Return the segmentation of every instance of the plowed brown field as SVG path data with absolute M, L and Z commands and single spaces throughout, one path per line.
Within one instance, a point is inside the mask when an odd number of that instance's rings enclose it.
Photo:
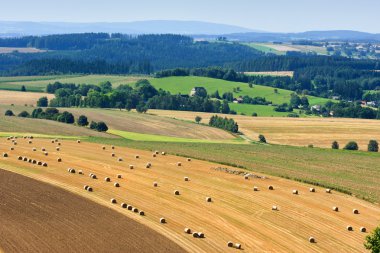
M 152 157 L 152 152 L 117 147 L 113 151 L 109 145 L 104 151 L 101 145 L 68 141 L 62 141 L 61 151 L 54 150 L 57 144 L 53 144 L 48 140 L 36 139 L 29 145 L 25 139 L 19 139 L 14 151 L 10 151 L 11 142 L 0 138 L 0 153 L 8 151 L 9 157 L 0 157 L 0 166 L 5 169 L 29 176 L 61 187 L 113 209 L 147 226 L 173 240 L 189 252 L 235 252 L 237 249 L 227 248 L 227 241 L 241 243 L 245 252 L 350 252 L 365 252 L 363 245 L 366 234 L 359 231 L 360 227 L 366 227 L 369 232 L 380 223 L 380 207 L 344 194 L 333 192 L 329 194 L 322 188 L 316 187 L 316 193 L 310 192 L 308 185 L 274 177 L 244 179 L 244 177 L 214 170 L 219 165 L 196 160 L 188 161 L 184 158 L 169 155 Z M 18 160 L 17 155 L 48 162 L 48 167 L 42 167 Z M 119 206 L 123 202 L 145 211 L 146 216 L 141 216 Z M 197 239 L 183 232 L 186 227 L 205 234 L 205 238 Z M 68 167 L 83 170 L 84 175 L 67 173 Z M 83 190 L 84 184 L 93 187 L 94 191 L 88 192 Z M 50 154 L 45 157 L 40 147 L 45 147 Z M 159 224 L 160 217 L 166 218 L 167 224 Z M 316 243 L 308 243 L 309 236 L 316 238 Z M 91 179 L 88 173 L 95 173 L 99 179 Z M 110 198 L 115 198 L 119 204 L 110 204 Z M 150 169 L 144 168 L 147 162 L 153 163 Z M 278 206 L 279 211 L 271 211 L 272 205 Z M 339 212 L 332 211 L 333 206 L 339 206 Z M 292 189 L 298 189 L 299 195 L 292 194 Z M 353 208 L 360 210 L 360 214 L 353 214 Z M 206 202 L 205 197 L 212 197 L 212 202 Z M 112 186 L 116 182 L 121 183 L 119 188 Z M 348 225 L 353 227 L 353 231 L 345 230 Z M 105 182 L 104 177 L 110 177 L 111 182 Z M 260 191 L 253 191 L 253 186 L 257 186 Z M 180 195 L 174 195 L 174 190 L 179 190 Z M 36 152 L 32 152 L 32 147 L 39 148 Z M 62 163 L 57 162 L 58 157 L 62 157 Z M 153 187 L 153 182 L 158 182 L 158 187 Z M 116 174 L 122 174 L 122 179 L 117 178 Z M 269 185 L 273 186 L 275 190 L 268 190 Z M 124 159 L 120 162 L 116 161 L 119 157 Z M 177 162 L 181 162 L 183 166 L 177 166 Z M 129 165 L 134 165 L 134 169 L 129 169 Z M 189 177 L 189 181 L 185 181 L 183 177 Z M 136 159 L 137 153 L 141 157 Z

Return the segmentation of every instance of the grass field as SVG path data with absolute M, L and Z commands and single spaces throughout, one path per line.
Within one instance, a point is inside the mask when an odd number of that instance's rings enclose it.
M 273 149 L 262 145 L 237 145 L 166 143 L 157 143 L 122 141 L 112 143 L 128 145 L 128 149 L 117 146 L 113 151 L 108 144 L 104 151 L 101 144 L 77 143 L 73 141 L 63 141 L 59 152 L 55 151 L 56 143 L 52 144 L 49 140 L 34 139 L 32 144 L 28 144 L 27 140 L 19 139 L 15 150 L 9 151 L 10 142 L 3 139 L 0 142 L 0 151 L 8 150 L 9 158 L 0 157 L 0 167 L 61 187 L 108 207 L 164 235 L 189 252 L 236 252 L 236 249 L 227 247 L 227 241 L 241 243 L 244 251 L 249 252 L 331 252 L 338 248 L 343 252 L 364 252 L 363 243 L 366 233 L 359 232 L 359 227 L 364 226 L 370 231 L 378 224 L 380 215 L 379 206 L 334 191 L 330 194 L 325 193 L 323 188 L 316 186 L 316 193 L 309 192 L 309 186 L 304 184 L 274 177 L 244 179 L 244 177 L 211 169 L 221 165 L 196 160 L 188 161 L 184 158 L 169 155 L 152 157 L 152 152 L 132 149 L 134 145 L 150 145 L 153 150 L 183 152 L 189 148 L 194 152 L 202 152 L 203 156 L 220 155 L 223 148 L 223 157 L 232 161 L 240 157 L 250 157 L 252 165 L 260 169 L 259 165 L 274 164 L 282 160 L 281 155 L 285 155 L 284 150 Z M 309 162 L 314 165 L 325 166 L 325 151 L 313 150 L 305 153 L 305 159 L 315 158 Z M 20 155 L 48 162 L 48 167 L 41 167 L 16 159 Z M 205 238 L 197 239 L 183 232 L 185 227 L 205 233 Z M 141 216 L 119 206 L 123 202 L 144 211 L 146 216 Z M 341 163 L 349 163 L 348 157 L 339 157 L 342 153 L 337 152 L 330 157 L 337 159 Z M 74 168 L 83 170 L 84 175 L 67 173 L 67 168 Z M 41 151 L 33 152 L 31 146 L 39 148 L 44 147 L 50 152 L 46 157 Z M 286 153 L 286 158 L 293 158 L 298 148 L 293 148 Z M 83 190 L 83 185 L 90 185 L 94 190 L 90 193 Z M 290 160 L 291 164 L 301 166 L 302 161 Z M 309 236 L 315 237 L 317 243 L 308 243 Z M 98 180 L 90 179 L 89 173 L 97 174 Z M 345 229 L 347 225 L 354 226 L 354 231 L 350 232 Z M 167 224 L 159 224 L 160 217 L 165 217 Z M 336 213 L 331 210 L 332 206 L 338 206 L 340 211 Z M 362 158 L 364 165 L 369 158 L 360 156 L 351 158 Z M 271 211 L 272 205 L 278 205 L 279 211 Z M 146 170 L 145 165 L 148 161 L 152 163 L 152 167 Z M 374 172 L 372 180 L 366 184 L 370 186 L 378 172 Z M 118 204 L 110 204 L 110 198 L 115 198 Z M 352 213 L 354 207 L 361 212 L 356 215 Z M 299 195 L 292 194 L 292 189 L 298 189 Z M 134 165 L 134 169 L 125 169 L 128 164 Z M 206 202 L 205 197 L 212 197 L 212 202 Z M 104 177 L 109 177 L 112 182 L 106 183 Z M 119 188 L 113 186 L 114 182 L 121 183 Z M 123 162 L 117 162 L 117 157 L 123 157 Z M 268 190 L 268 185 L 273 185 L 274 191 Z M 180 195 L 174 195 L 173 190 L 179 190 Z M 57 157 L 61 157 L 63 162 L 57 163 Z M 253 186 L 257 186 L 261 190 L 253 191 Z M 122 178 L 117 179 L 116 174 L 122 174 Z M 153 182 L 158 182 L 158 187 L 153 187 Z M 177 166 L 178 161 L 182 162 L 182 167 Z M 140 155 L 139 159 L 134 158 L 136 154 Z M 114 158 L 110 153 L 117 153 Z M 379 185 L 372 185 L 377 190 Z M 191 180 L 184 181 L 185 176 Z
M 305 45 L 298 45 L 288 44 L 284 43 L 284 44 L 262 43 L 258 43 L 254 42 L 256 43 L 244 43 L 247 45 L 265 53 L 270 53 L 278 55 L 284 55 L 286 52 L 291 51 L 301 52 L 305 53 L 312 52 L 316 53 L 320 55 L 327 55 L 327 51 L 326 48 L 322 47 Z
M 357 141 L 361 150 L 366 150 L 369 140 L 374 139 L 380 141 L 380 120 L 353 119 L 337 118 L 287 118 L 281 117 L 265 118 L 236 115 L 224 115 L 227 117 L 232 118 L 238 122 L 240 131 L 250 138 L 256 141 L 259 134 L 264 134 L 268 142 L 271 143 L 286 145 L 305 146 L 311 144 L 315 147 L 331 148 L 331 143 L 335 140 L 340 143 L 341 149 L 349 141 Z M 202 123 L 208 123 L 210 117 L 215 114 L 209 113 L 187 112 L 160 110 L 150 110 L 150 113 L 161 116 L 185 120 L 191 120 L 198 115 L 202 117 Z M 283 116 L 281 114 L 273 116 Z M 236 105 L 240 107 L 245 105 Z M 257 112 L 260 117 L 260 111 Z M 263 114 L 267 113 L 264 110 Z
M 243 114 L 249 116 L 253 115 L 251 114 L 253 113 L 257 113 L 259 118 L 260 117 L 285 117 L 290 114 L 288 113 L 290 112 L 278 112 L 274 111 L 274 107 L 272 106 L 259 105 L 243 104 L 229 103 L 229 105 L 230 109 L 235 111 L 239 113 L 239 114 Z M 300 110 L 296 109 L 295 108 L 294 113 L 298 113 L 299 111 Z M 300 115 L 302 116 L 300 117 L 304 116 L 306 115 Z M 231 116 L 226 116 L 229 117 Z
M 110 81 L 115 87 L 121 84 L 128 84 L 133 83 L 140 79 L 145 77 L 137 76 L 129 76 L 107 75 L 63 75 L 59 76 L 32 76 L 28 77 L 24 76 L 18 77 L 0 77 L 0 90 L 13 90 L 17 91 L 21 90 L 21 86 L 25 84 L 27 91 L 38 92 L 44 92 L 48 84 L 56 82 L 82 84 L 97 84 L 104 81 Z
M 249 88 L 248 84 L 246 83 L 233 82 L 217 79 L 202 77 L 188 76 L 190 77 L 177 77 L 159 78 L 151 79 L 150 82 L 157 88 L 170 91 L 173 94 L 189 94 L 192 88 L 198 86 L 205 87 L 209 94 L 213 93 L 218 89 L 220 96 L 225 92 L 232 92 L 234 88 L 240 87 L 241 91 L 237 93 L 234 93 L 234 97 L 247 95 L 253 97 L 265 97 L 269 101 L 271 101 L 275 104 L 289 103 L 290 99 L 290 95 L 294 92 L 288 90 L 278 89 L 278 93 L 274 93 L 274 88 L 265 86 L 258 85 L 254 85 L 254 88 Z M 327 99 L 309 96 L 309 103 L 313 105 L 321 103 L 325 103 L 329 100 Z

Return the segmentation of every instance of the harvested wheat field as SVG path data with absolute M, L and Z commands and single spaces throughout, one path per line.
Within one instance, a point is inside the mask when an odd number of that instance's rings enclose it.
M 56 142 L 44 139 L 34 139 L 30 145 L 27 139 L 18 139 L 14 150 L 10 151 L 11 141 L 3 138 L 0 142 L 0 153 L 6 152 L 8 157 L 0 157 L 0 167 L 58 186 L 108 207 L 154 230 L 170 239 L 189 252 L 235 252 L 239 246 L 246 252 L 331 252 L 338 249 L 342 252 L 365 252 L 363 245 L 364 239 L 367 234 L 359 231 L 361 226 L 370 231 L 380 222 L 380 207 L 376 205 L 333 191 L 327 194 L 324 188 L 317 187 L 311 193 L 309 185 L 278 178 L 259 175 L 245 174 L 238 169 L 201 161 L 168 155 L 157 146 L 157 152 L 138 150 L 72 141 L 61 141 L 60 151 L 56 151 Z M 24 161 L 23 157 L 47 163 L 47 167 L 40 166 Z M 346 226 L 352 226 L 353 231 L 348 231 Z M 42 146 L 49 155 L 43 155 Z M 316 243 L 308 242 L 312 236 Z M 359 210 L 359 214 L 354 214 L 353 209 Z M 234 247 L 227 247 L 230 240 Z M 339 211 L 333 211 L 333 207 L 338 207 Z M 63 161 L 57 162 L 58 156 Z M 34 146 L 37 151 L 31 151 Z
M 270 117 L 254 117 L 238 115 L 222 115 L 231 118 L 238 122 L 240 131 L 253 140 L 257 140 L 259 134 L 263 134 L 269 143 L 286 145 L 301 146 L 307 146 L 311 143 L 315 147 L 331 148 L 331 144 L 335 140 L 339 142 L 341 149 L 348 141 L 356 141 L 361 150 L 367 150 L 369 140 L 374 139 L 380 141 L 380 120 L 336 118 L 292 118 Z M 150 110 L 151 113 L 156 115 L 185 120 L 192 120 L 198 115 L 202 117 L 204 123 L 208 123 L 210 117 L 215 114 L 209 113 L 189 112 L 154 110 Z
M 39 181 L 0 169 L 0 247 L 5 252 L 153 252 L 185 252 L 182 248 L 162 235 L 131 219 L 106 207 L 99 205 L 94 202 L 64 190 Z
M 17 105 L 21 105 L 36 106 L 37 102 L 38 99 L 44 96 L 49 98 L 49 100 L 55 97 L 54 94 L 41 93 L 37 92 L 26 92 L 14 91 L 0 90 L 0 104 L 5 105 L 10 105 L 12 104 Z

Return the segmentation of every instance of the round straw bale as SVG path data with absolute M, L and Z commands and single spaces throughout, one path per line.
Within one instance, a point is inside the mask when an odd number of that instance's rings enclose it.
M 139 155 L 135 155 L 135 157 L 137 160 L 140 156 Z
M 97 179 L 97 176 L 94 174 L 92 174 L 91 177 L 93 179 Z
M 309 191 L 311 192 L 315 192 L 315 188 L 310 188 Z
M 105 177 L 105 180 L 106 182 L 110 182 L 111 181 L 109 177 Z
M 110 203 L 116 204 L 117 203 L 116 199 L 112 198 L 110 201 L 112 202 Z
M 56 139 L 53 141 L 57 142 L 60 140 Z
M 30 158 L 28 160 L 29 163 L 32 163 L 33 160 Z
M 258 191 L 260 189 L 256 186 L 254 186 L 253 190 L 256 191 Z
M 30 140 L 29 139 L 28 144 L 32 144 L 32 141 Z
M 311 243 L 315 243 L 315 238 L 313 237 L 309 237 L 309 242 Z
M 55 141 L 53 140 L 51 140 L 51 143 L 55 143 Z
M 61 158 L 57 158 L 57 162 L 62 162 L 62 159 Z
M 38 160 L 37 165 L 42 165 L 42 163 L 43 162 L 39 161 Z
M 166 222 L 165 218 L 160 218 L 160 223 L 165 224 L 163 223 L 167 223 Z
M 184 181 L 189 181 L 189 178 L 188 177 L 184 177 Z
M 70 172 L 71 172 L 71 168 L 68 168 L 67 171 Z
M 275 205 L 273 205 L 272 208 L 272 210 L 277 211 L 278 209 L 279 208 Z
M 359 214 L 359 210 L 355 209 L 353 209 L 353 213 L 355 214 Z
M 180 192 L 177 190 L 175 190 L 174 193 L 176 195 L 180 195 Z
M 158 187 L 158 183 L 156 182 L 154 182 L 153 185 L 154 187 Z
M 36 148 L 32 148 L 32 151 L 36 151 L 37 149 Z
M 114 157 L 115 157 L 115 153 L 111 153 L 111 156 Z
M 156 157 L 156 156 L 155 152 L 153 155 L 152 153 L 152 157 Z
M 229 241 L 227 243 L 228 248 L 229 247 L 233 247 L 234 246 L 233 242 Z
M 189 228 L 185 228 L 184 231 L 186 234 L 191 234 L 191 229 Z
M 236 250 L 237 249 L 241 249 L 241 244 L 237 243 L 235 245 Z
M 190 162 L 191 160 L 191 158 L 186 158 L 188 159 L 186 160 Z
M 139 215 L 144 216 L 145 214 L 145 212 L 144 211 L 140 211 L 139 214 Z
M 140 212 L 139 211 L 138 208 L 133 208 L 132 211 L 136 213 Z
M 121 203 L 121 207 L 123 208 L 127 208 L 127 204 L 125 203 Z
M 130 210 L 134 209 L 133 208 L 133 206 L 131 205 L 127 205 L 127 209 Z
M 87 190 L 87 191 L 92 192 L 93 191 L 92 187 L 88 187 Z
M 89 186 L 88 185 L 84 185 L 84 190 L 87 190 Z
M 111 149 L 115 149 L 115 146 L 111 146 Z
M 268 188 L 270 190 L 274 190 L 274 187 L 271 185 L 269 185 Z
M 248 175 L 244 175 L 244 179 L 247 180 L 249 179 L 249 175 L 247 174 Z
M 325 189 L 326 193 L 331 193 L 331 189 L 326 189 L 326 191 Z
M 293 190 L 292 193 L 296 195 L 298 194 L 298 190 Z
M 129 169 L 134 169 L 134 166 L 133 165 L 129 165 Z
M 350 225 L 346 227 L 348 231 L 353 231 L 352 225 L 351 227 Z
M 60 147 L 56 147 L 56 151 L 60 151 Z
M 198 232 L 198 237 L 200 238 L 204 238 L 204 233 L 200 232 Z
M 32 162 L 34 164 L 38 163 L 37 162 L 37 161 L 33 159 Z
M 15 145 L 17 145 L 17 142 L 12 143 Z
M 45 148 L 41 148 L 41 151 L 44 152 L 47 150 Z
M 181 162 L 177 162 L 177 166 L 182 166 L 182 163 Z
M 77 140 L 77 143 L 81 143 L 81 141 L 79 140 Z
M 192 236 L 195 238 L 198 238 L 199 236 L 197 232 L 193 232 Z
M 22 160 L 24 159 L 20 156 L 18 156 L 18 160 Z
M 120 156 L 118 159 L 119 162 L 123 161 L 123 160 Z
M 361 227 L 360 229 L 360 233 L 361 232 L 365 233 L 366 232 L 366 228 L 365 227 Z
M 23 157 L 23 161 L 27 161 L 29 159 L 27 157 Z
M 102 149 L 105 150 L 107 148 L 104 146 L 102 146 Z
M 43 167 L 47 167 L 48 165 L 45 161 L 42 165 Z
M 210 197 L 206 197 L 206 202 L 212 202 L 212 198 Z
M 48 156 L 48 152 L 44 152 L 44 155 L 47 156 Z
M 10 147 L 10 150 L 13 151 L 14 149 L 14 147 Z
M 335 206 L 332 208 L 333 211 L 338 212 L 339 210 L 339 208 Z
M 61 143 L 59 142 L 56 144 L 59 146 L 61 146 Z
M 120 179 L 123 177 L 121 176 L 123 175 L 119 174 L 118 173 L 117 178 L 121 178 Z
M 159 155 L 159 151 L 158 151 L 153 152 L 157 155 L 158 153 Z
M 166 155 L 166 152 L 163 152 L 160 154 L 165 155 Z
M 78 174 L 83 175 L 83 171 L 81 169 L 80 171 L 79 169 Z
M 75 174 L 76 170 L 75 172 L 75 169 L 70 169 L 70 171 L 68 172 Z
M 119 183 L 115 182 L 114 185 L 114 187 L 120 187 Z

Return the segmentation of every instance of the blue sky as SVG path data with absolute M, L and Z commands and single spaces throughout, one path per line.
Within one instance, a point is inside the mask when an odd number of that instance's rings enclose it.
M 346 29 L 380 33 L 380 0 L 132 0 L 32 0 L 0 0 L 0 21 L 54 21 L 77 22 L 106 22 L 148 20 L 195 20 L 236 25 L 259 30 L 282 32 L 295 32 L 311 30 L 323 30 Z

